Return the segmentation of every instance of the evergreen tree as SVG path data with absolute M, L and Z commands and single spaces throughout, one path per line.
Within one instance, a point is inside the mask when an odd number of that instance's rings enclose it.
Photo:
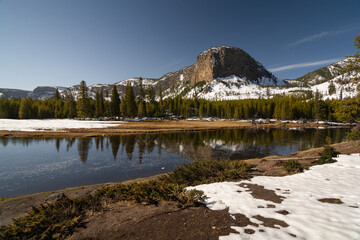
M 158 116 L 163 116 L 164 114 L 163 96 L 161 83 L 159 80 L 158 87 L 158 95 L 159 99 L 158 110 Z
M 91 108 L 89 95 L 88 90 L 88 86 L 87 88 L 86 83 L 83 79 L 80 84 L 77 102 L 77 113 L 78 117 L 83 117 L 81 118 L 90 117 L 91 115 Z
M 63 118 L 63 111 L 64 105 L 63 107 L 64 103 L 63 100 L 60 98 L 54 102 L 54 117 L 57 118 Z
M 145 102 L 141 101 L 140 101 L 138 105 L 138 117 L 142 118 L 146 116 L 146 106 Z
M 126 117 L 127 117 L 127 107 L 125 99 L 125 97 L 121 100 L 120 104 L 120 108 L 121 116 Z
M 142 79 L 140 76 L 139 80 L 139 84 L 138 82 L 139 88 L 139 97 L 138 95 L 139 102 L 143 102 L 145 99 L 145 94 L 142 81 Z
M 34 108 L 34 103 L 32 99 L 30 98 L 25 98 L 21 100 L 21 102 L 19 110 L 19 118 L 24 119 L 36 118 L 37 113 L 37 109 Z
M 154 103 L 156 99 L 156 93 L 152 85 L 150 85 L 149 87 L 148 85 L 147 91 L 148 101 Z
M 332 82 L 334 81 L 331 81 L 328 87 L 328 91 L 329 95 L 331 95 L 336 93 L 336 88 L 334 83 Z
M 204 106 L 202 102 L 201 101 L 199 108 L 199 117 L 201 120 L 204 116 Z
M 145 97 L 145 93 L 143 88 L 142 79 L 140 76 L 139 81 L 139 88 L 138 105 L 138 114 L 137 112 L 138 117 L 142 118 L 146 116 L 146 110 Z
M 76 103 L 73 96 L 71 92 L 67 92 L 65 97 L 64 110 L 63 116 L 67 118 L 72 118 L 76 117 L 77 113 L 76 108 Z
M 162 104 L 163 102 L 163 95 L 161 82 L 159 82 L 158 85 L 158 89 L 159 103 Z
M 360 35 L 359 35 L 355 37 L 353 41 L 354 41 L 354 44 L 357 49 L 357 52 L 353 55 L 348 58 L 349 62 L 349 64 L 341 70 L 346 73 L 354 71 L 356 73 L 360 73 Z M 356 80 L 358 80 L 357 78 Z
M 240 119 L 240 114 L 239 107 L 236 107 L 234 113 L 234 119 Z
M 61 96 L 58 90 L 58 89 L 57 87 L 53 96 L 53 99 L 56 101 L 62 98 L 61 97 Z
M 155 116 L 155 115 L 157 111 L 156 97 L 156 93 L 152 85 L 150 85 L 147 89 L 147 91 L 148 101 L 146 105 L 147 113 L 148 116 L 151 117 Z
M 112 92 L 110 106 L 110 112 L 111 116 L 119 116 L 120 114 L 120 101 L 119 94 L 118 94 L 116 85 L 114 85 Z
M 137 106 L 136 104 L 134 91 L 132 86 L 131 85 L 130 81 L 127 85 L 125 92 L 125 96 L 126 112 L 126 116 L 129 117 L 135 117 L 137 113 Z
M 97 117 L 101 117 L 105 116 L 105 110 L 103 94 L 102 89 L 100 89 L 100 90 L 96 92 L 95 101 L 95 116 Z

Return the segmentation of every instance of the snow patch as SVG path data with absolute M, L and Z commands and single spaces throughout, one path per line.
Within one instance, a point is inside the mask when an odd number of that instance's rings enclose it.
M 220 239 L 292 239 L 291 234 L 296 235 L 296 239 L 360 239 L 360 188 L 357 184 L 360 173 L 360 154 L 339 155 L 336 163 L 316 166 L 311 167 L 309 171 L 303 173 L 282 177 L 257 176 L 248 181 L 234 182 L 225 182 L 201 185 L 188 188 L 202 190 L 208 198 L 205 205 L 213 210 L 222 210 L 228 208 L 231 215 L 239 213 L 245 215 L 253 222 L 261 224 L 263 223 L 253 217 L 257 215 L 267 218 L 274 218 L 285 222 L 290 226 L 286 227 L 277 226 L 277 229 L 263 226 L 256 227 L 252 226 L 241 227 L 233 226 L 233 228 L 240 233 L 220 237 Z M 257 184 L 274 191 L 277 195 L 285 197 L 283 201 L 279 203 L 254 198 L 246 185 L 240 188 L 239 183 Z M 333 198 L 341 200 L 343 204 L 334 204 L 318 201 L 325 198 Z M 250 227 L 256 231 L 251 235 L 244 234 L 244 229 Z M 290 214 L 284 215 L 275 212 L 285 209 Z M 267 204 L 275 205 L 275 208 L 266 208 Z M 259 232 L 262 228 L 265 232 Z M 266 206 L 261 208 L 258 206 Z
M 0 130 L 5 131 L 61 131 L 65 131 L 65 129 L 98 128 L 104 128 L 113 127 L 119 125 L 124 122 L 114 121 L 88 121 L 76 120 L 64 119 L 58 120 L 60 119 L 42 120 L 28 120 L 6 119 L 0 119 Z

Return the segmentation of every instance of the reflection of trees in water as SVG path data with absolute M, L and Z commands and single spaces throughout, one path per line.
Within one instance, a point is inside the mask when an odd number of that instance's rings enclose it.
M 56 138 L 55 140 L 55 144 L 57 151 L 58 153 L 60 149 L 60 147 L 62 140 L 61 138 Z
M 92 144 L 92 138 L 79 138 L 78 141 L 78 151 L 80 159 L 84 164 L 87 161 L 88 155 L 89 150 Z
M 154 134 L 147 134 L 146 136 L 145 134 L 146 148 L 149 154 L 154 150 L 155 146 L 156 146 L 155 141 L 160 135 L 161 137 L 161 134 L 156 135 Z
M 198 156 L 203 158 L 209 156 L 206 154 L 198 154 L 202 151 L 209 151 L 209 155 L 213 159 L 241 159 L 266 155 L 270 153 L 274 147 L 283 146 L 297 150 L 303 150 L 316 147 L 320 147 L 324 145 L 326 136 L 330 136 L 333 142 L 341 142 L 349 129 L 315 129 L 297 130 L 275 129 L 222 129 L 212 131 L 188 132 L 157 134 L 129 135 L 124 135 L 105 137 L 98 137 L 94 138 L 96 149 L 102 151 L 111 147 L 112 155 L 116 160 L 121 144 L 122 154 L 125 150 L 126 156 L 131 160 L 136 144 L 139 152 L 138 159 L 141 165 L 145 152 L 152 153 L 157 145 L 158 149 L 159 158 L 163 150 L 181 155 L 187 158 L 193 159 Z M 60 151 L 61 143 L 64 140 L 60 138 L 18 138 L 0 137 L 0 142 L 5 148 L 10 143 L 15 145 L 19 143 L 26 147 L 33 142 L 44 142 L 54 144 L 58 152 Z M 78 150 L 81 161 L 86 162 L 88 156 L 88 152 L 92 142 L 92 138 L 65 138 L 66 152 L 71 148 L 76 140 L 78 140 Z M 237 150 L 232 151 L 232 147 Z
M 145 151 L 146 146 L 145 137 L 144 135 L 139 135 L 137 139 L 138 145 L 139 158 L 138 161 L 139 159 L 139 164 L 142 164 L 143 159 L 143 155 Z
M 159 159 L 161 159 L 162 149 L 163 143 L 161 138 L 160 137 L 157 141 L 158 151 L 158 155 Z
M 109 139 L 112 151 L 112 152 L 114 159 L 115 160 L 116 160 L 118 151 L 119 150 L 120 142 L 120 136 L 110 136 Z
M 290 149 L 299 150 L 303 150 L 316 147 L 320 147 L 324 145 L 326 136 L 330 136 L 334 143 L 339 142 L 343 140 L 346 132 L 344 129 L 315 129 L 297 130 L 275 129 L 220 129 L 222 130 L 210 131 L 163 134 L 158 137 L 170 147 L 170 143 L 174 145 L 180 145 L 189 150 L 190 152 L 179 151 L 177 147 L 171 147 L 172 151 L 187 157 L 191 156 L 194 161 L 197 155 L 196 151 L 199 146 L 212 146 L 212 159 L 242 159 L 269 155 L 274 147 L 285 146 Z M 231 147 L 238 148 L 238 150 L 231 150 Z M 190 148 L 194 147 L 195 152 Z
M 0 137 L 0 142 L 5 148 L 8 144 L 8 138 L 6 137 Z
M 126 141 L 125 148 L 126 154 L 130 161 L 131 159 L 132 161 L 132 157 L 134 149 L 136 142 L 136 136 L 134 135 L 129 135 L 127 136 L 126 137 Z
M 100 148 L 101 152 L 103 152 L 104 146 L 104 137 L 96 137 L 95 139 L 96 149 L 99 150 Z
M 73 145 L 76 140 L 76 138 L 67 138 L 65 139 L 66 143 L 66 150 L 68 153 L 69 150 Z

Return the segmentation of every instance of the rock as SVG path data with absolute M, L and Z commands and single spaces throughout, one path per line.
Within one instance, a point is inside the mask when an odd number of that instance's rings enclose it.
M 202 81 L 209 82 L 214 81 L 212 79 L 228 77 L 234 75 L 243 78 L 245 78 L 254 83 L 261 84 L 260 79 L 266 78 L 271 82 L 267 82 L 267 84 L 277 85 L 277 79 L 258 62 L 242 49 L 236 47 L 223 46 L 219 47 L 214 47 L 207 50 L 198 55 L 195 64 L 184 68 L 176 72 L 166 74 L 161 78 L 165 90 L 171 86 L 175 87 L 180 82 L 188 82 L 192 85 Z
M 46 203 L 51 204 L 64 199 L 68 199 L 68 197 L 62 192 L 58 192 L 60 193 L 53 193 L 48 196 L 44 201 Z
M 207 50 L 200 54 L 197 58 L 194 69 L 193 74 L 190 80 L 191 84 L 203 81 L 210 82 L 217 78 L 222 78 L 234 75 L 243 78 L 245 78 L 253 82 L 259 83 L 260 79 L 267 78 L 274 82 L 273 83 L 275 86 L 278 80 L 258 62 L 242 49 L 235 47 L 223 46 L 221 47 L 214 47 Z

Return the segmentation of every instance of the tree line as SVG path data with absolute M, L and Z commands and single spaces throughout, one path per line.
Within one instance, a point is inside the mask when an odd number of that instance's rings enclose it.
M 120 98 L 116 86 L 113 87 L 110 101 L 105 100 L 102 91 L 97 92 L 94 100 L 89 95 L 89 91 L 84 80 L 80 84 L 77 99 L 68 91 L 63 98 L 57 89 L 52 98 L 43 100 L 27 98 L 0 99 L 0 118 L 25 119 L 70 118 L 86 118 L 119 117 L 127 118 L 144 117 L 187 117 L 237 119 L 272 118 L 285 120 L 313 119 L 352 122 L 360 120 L 360 107 L 359 109 L 360 98 L 348 98 L 340 100 L 323 100 L 315 94 L 314 98 L 281 95 L 270 99 L 253 99 L 218 101 L 211 101 L 195 98 L 191 99 L 187 99 L 180 97 L 162 99 L 161 87 L 159 87 L 157 94 L 153 87 L 143 89 L 141 77 L 139 80 L 139 93 L 137 98 L 135 95 L 134 90 L 130 83 L 127 85 L 124 96 Z

